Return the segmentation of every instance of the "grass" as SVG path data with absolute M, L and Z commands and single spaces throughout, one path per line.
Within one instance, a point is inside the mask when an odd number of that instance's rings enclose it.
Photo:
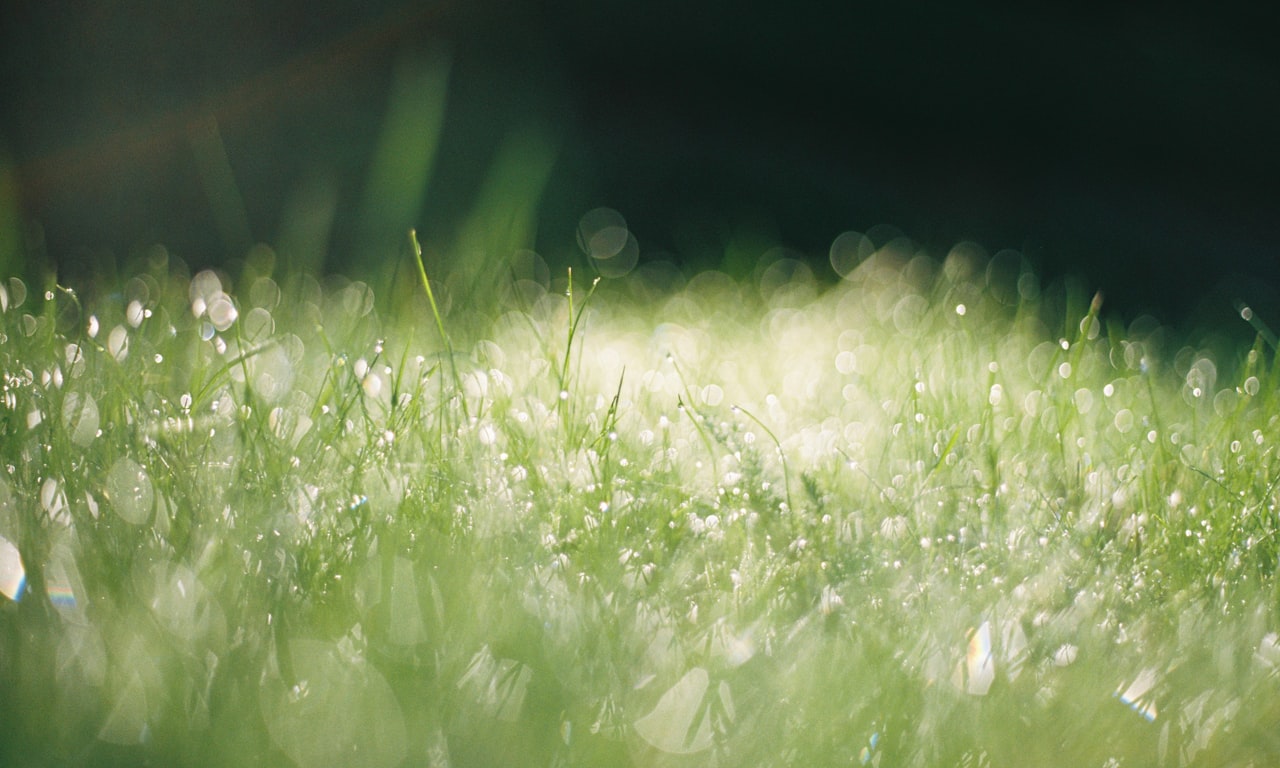
M 996 276 L 960 248 L 943 262 L 866 253 L 835 289 L 799 277 L 740 283 L 714 272 L 679 281 L 644 272 L 602 283 L 517 281 L 493 288 L 490 313 L 442 312 L 418 252 L 427 299 L 377 301 L 364 283 L 245 273 L 236 280 L 159 261 L 109 294 L 82 298 L 68 288 L 7 282 L 0 297 L 0 452 L 0 763 L 15 765 L 581 766 L 788 765 L 1272 765 L 1280 754 L 1280 595 L 1277 591 L 1280 376 L 1264 340 L 1248 350 L 1172 347 L 1156 324 L 1105 322 L 1087 294 L 1038 286 L 1033 275 Z

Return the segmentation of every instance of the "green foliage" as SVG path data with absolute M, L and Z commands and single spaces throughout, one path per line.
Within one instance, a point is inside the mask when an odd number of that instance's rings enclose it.
M 762 291 L 711 273 L 665 293 L 636 276 L 586 290 L 527 281 L 495 292 L 487 321 L 441 308 L 415 239 L 415 261 L 427 302 L 389 321 L 363 283 L 247 275 L 233 293 L 225 275 L 145 273 L 98 302 L 52 284 L 39 293 L 11 280 L 0 295 L 0 588 L 0 761 L 5 764 L 326 765 L 1262 765 L 1280 751 L 1277 608 L 1280 376 L 1264 340 L 1235 360 L 1227 349 L 1167 349 L 1149 325 L 1101 328 L 1100 301 L 1040 290 L 1009 299 L 958 256 L 941 265 L 872 253 L 830 290 L 801 281 Z

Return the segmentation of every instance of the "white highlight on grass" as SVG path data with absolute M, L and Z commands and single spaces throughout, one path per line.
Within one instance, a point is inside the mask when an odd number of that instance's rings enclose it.
M 25 582 L 25 572 L 17 546 L 4 537 L 0 535 L 0 593 L 9 599 L 16 601 L 21 598 Z
M 1148 721 L 1154 721 L 1158 715 L 1157 708 L 1151 693 L 1157 682 L 1157 671 L 1153 668 L 1147 668 L 1140 671 L 1126 687 L 1123 683 L 1116 689 L 1115 696 Z
M 970 633 L 963 667 L 957 669 L 953 681 L 956 685 L 970 695 L 983 696 L 987 694 L 995 679 L 995 661 L 992 644 L 990 621 L 985 621 Z
M 1274 632 L 1270 632 L 1265 635 L 1260 642 L 1255 657 L 1260 662 L 1269 669 L 1274 670 L 1280 667 L 1280 635 Z

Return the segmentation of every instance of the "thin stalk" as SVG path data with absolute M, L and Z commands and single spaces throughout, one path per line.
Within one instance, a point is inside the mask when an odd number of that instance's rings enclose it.
M 735 405 L 733 410 L 744 415 L 762 429 L 774 443 L 781 463 L 784 483 L 784 489 L 788 510 L 794 510 L 791 496 L 789 480 L 789 471 L 785 453 L 778 438 L 761 420 L 741 406 Z
M 411 228 L 409 234 L 420 279 L 424 288 L 438 332 L 441 338 L 449 364 L 451 374 L 462 408 L 464 419 L 469 420 L 469 414 L 465 397 L 456 365 L 452 344 L 449 336 L 445 329 L 441 314 L 425 269 L 421 247 L 416 236 L 416 230 Z
M 599 283 L 599 277 L 593 281 L 590 288 L 575 312 L 572 272 L 569 268 L 567 294 L 569 310 L 569 325 L 565 353 L 561 365 L 558 383 L 561 391 L 557 395 L 557 409 L 561 413 L 564 426 L 568 429 L 569 371 L 574 343 L 583 314 Z

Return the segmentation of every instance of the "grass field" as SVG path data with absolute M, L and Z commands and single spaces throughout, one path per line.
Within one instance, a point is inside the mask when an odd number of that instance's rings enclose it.
M 856 244 L 834 263 L 844 280 L 825 288 L 799 262 L 777 261 L 746 281 L 645 267 L 612 281 L 524 272 L 463 287 L 442 281 L 426 292 L 411 263 L 380 297 L 365 283 L 272 275 L 248 262 L 241 274 L 188 273 L 158 252 L 127 281 L 94 294 L 7 281 L 0 293 L 0 452 L 0 762 L 6 765 L 323 766 L 1272 766 L 1280 759 L 1280 594 L 1277 590 L 1280 380 L 1271 346 L 1235 349 L 1183 345 L 1153 321 L 1106 322 L 1092 293 L 1041 285 L 1031 272 L 1001 273 L 965 246 L 938 262 Z

